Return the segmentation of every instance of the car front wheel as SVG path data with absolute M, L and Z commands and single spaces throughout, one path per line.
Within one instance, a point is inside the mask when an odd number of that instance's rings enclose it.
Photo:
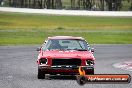
M 37 74 L 38 79 L 45 79 L 45 75 L 43 71 L 42 70 L 38 68 L 38 76 Z

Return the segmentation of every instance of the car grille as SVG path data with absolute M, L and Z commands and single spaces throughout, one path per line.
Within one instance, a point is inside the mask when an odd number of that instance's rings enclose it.
M 80 66 L 81 64 L 81 59 L 75 58 L 70 58 L 66 59 L 52 59 L 52 65 L 73 65 Z

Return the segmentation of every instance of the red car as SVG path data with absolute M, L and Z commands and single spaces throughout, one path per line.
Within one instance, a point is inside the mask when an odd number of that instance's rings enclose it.
M 38 79 L 43 79 L 45 78 L 45 74 L 50 74 L 54 75 L 58 74 L 63 75 L 74 75 L 79 74 L 78 69 L 81 65 L 85 71 L 86 74 L 94 74 L 94 64 L 95 59 L 93 55 L 94 49 L 91 49 L 88 43 L 81 37 L 63 36 L 55 36 L 53 37 L 48 37 L 48 39 L 44 42 L 40 48 L 37 48 L 37 51 L 39 51 L 38 60 L 37 58 L 38 70 Z

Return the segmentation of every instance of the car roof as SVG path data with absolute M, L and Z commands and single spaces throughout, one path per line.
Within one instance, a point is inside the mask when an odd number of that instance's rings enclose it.
M 48 39 L 73 39 L 84 40 L 84 38 L 80 37 L 67 36 L 55 36 L 51 37 L 48 37 Z

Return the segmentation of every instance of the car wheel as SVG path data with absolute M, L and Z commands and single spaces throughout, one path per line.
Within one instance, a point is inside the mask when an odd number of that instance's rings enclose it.
M 87 78 L 83 76 L 79 76 L 78 78 L 77 76 L 77 82 L 79 85 L 83 85 L 87 82 Z
M 40 71 L 42 70 L 38 68 L 38 76 L 37 74 L 38 79 L 45 79 L 45 75 L 43 71 Z

